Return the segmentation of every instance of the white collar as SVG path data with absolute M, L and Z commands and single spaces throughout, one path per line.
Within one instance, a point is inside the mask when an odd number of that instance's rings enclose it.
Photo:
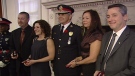
M 125 30 L 127 26 L 124 26 L 122 29 L 117 32 L 113 32 L 115 31 L 112 32 L 118 34 L 116 35 L 120 37 L 120 36 L 124 30 Z
M 64 27 L 63 31 L 69 26 L 71 22 L 68 23 L 64 25 L 62 23 L 61 26 L 65 26 Z

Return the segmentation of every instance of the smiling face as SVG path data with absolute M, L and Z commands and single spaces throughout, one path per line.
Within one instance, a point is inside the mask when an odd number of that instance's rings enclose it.
M 108 24 L 110 27 L 112 29 L 116 32 L 120 30 L 125 26 L 126 26 L 126 22 L 128 18 L 127 15 L 122 15 L 119 8 L 118 7 L 114 7 L 109 9 L 108 8 L 107 15 L 107 20 Z
M 88 29 L 90 27 L 91 21 L 91 16 L 89 12 L 85 12 L 87 13 L 84 13 L 82 17 L 83 25 L 85 27 Z
M 39 36 L 39 35 L 43 34 L 42 30 L 39 24 L 40 23 L 35 23 L 34 29 L 35 33 L 35 34 Z
M 73 16 L 69 13 L 65 13 L 67 14 L 63 13 L 65 14 L 60 13 L 62 14 L 58 14 L 58 19 L 60 23 L 64 25 L 70 22 L 72 17 Z

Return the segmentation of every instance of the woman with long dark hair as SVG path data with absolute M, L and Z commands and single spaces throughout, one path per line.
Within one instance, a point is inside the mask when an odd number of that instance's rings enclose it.
M 81 55 L 82 56 L 78 57 L 69 63 L 68 66 L 69 64 L 71 68 L 74 68 L 75 66 L 82 65 L 82 68 L 83 76 L 93 76 L 93 75 L 95 71 L 95 66 L 96 68 L 95 63 L 96 61 L 99 53 L 101 44 L 101 40 L 103 35 L 101 24 L 100 18 L 97 12 L 98 11 L 92 10 L 88 10 L 84 12 L 82 16 L 82 21 L 83 27 L 84 27 L 86 31 L 82 33 L 84 34 L 83 39 L 81 43 L 81 49 L 82 47 Z

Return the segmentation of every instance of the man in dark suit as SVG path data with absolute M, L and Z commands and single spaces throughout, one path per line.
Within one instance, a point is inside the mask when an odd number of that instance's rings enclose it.
M 18 23 L 20 27 L 21 28 L 15 29 L 17 30 L 12 31 L 10 43 L 11 47 L 10 45 L 10 49 L 13 53 L 11 55 L 12 59 L 16 60 L 15 61 L 16 71 L 18 76 L 30 76 L 30 68 L 28 66 L 24 66 L 22 62 L 22 61 L 26 60 L 29 56 L 31 51 L 31 47 L 34 35 L 33 37 L 33 31 L 32 27 L 28 24 L 29 20 L 29 14 L 26 12 L 20 12 L 18 16 Z
M 9 76 L 9 69 L 10 57 L 9 44 L 10 34 L 9 30 L 9 26 L 11 22 L 12 21 L 8 21 L 10 20 L 4 18 L 0 18 L 0 76 Z
M 76 25 L 71 22 L 72 16 L 73 11 L 74 13 L 74 9 L 71 7 L 67 5 L 58 5 L 57 9 L 58 9 L 59 13 L 58 11 L 58 17 L 60 24 L 54 26 L 52 30 L 52 37 L 54 41 L 55 45 L 55 58 L 53 62 L 53 68 L 55 76 L 79 76 L 80 72 L 79 71 L 79 67 L 73 68 L 69 68 L 69 66 L 66 66 L 70 61 L 74 59 L 79 55 L 80 49 L 80 45 L 82 37 L 81 33 L 81 29 L 80 27 Z
M 97 70 L 94 75 L 95 76 L 135 76 L 135 33 L 128 28 L 128 26 L 126 26 L 126 23 L 128 19 L 127 14 L 127 7 L 125 5 L 119 4 L 114 4 L 109 6 L 108 7 L 107 16 L 107 20 L 110 27 L 113 31 L 111 31 L 105 34 L 102 41 L 101 51 L 97 61 Z M 112 46 L 110 50 L 111 43 L 114 41 L 113 45 Z M 115 37 L 111 36 L 114 34 L 112 33 L 115 33 Z

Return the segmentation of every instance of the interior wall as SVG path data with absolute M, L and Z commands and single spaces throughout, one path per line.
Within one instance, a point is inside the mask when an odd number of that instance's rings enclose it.
M 43 19 L 47 21 L 47 23 L 48 21 L 52 28 L 55 22 L 56 21 L 49 18 L 54 16 L 54 14 L 52 10 L 47 8 L 47 7 L 42 4 L 43 3 L 49 2 L 52 1 L 57 1 L 55 0 L 41 0 L 41 19 Z
M 53 25 L 58 24 L 58 21 L 57 14 L 55 14 L 57 11 L 56 6 L 57 8 L 57 5 L 61 4 L 65 4 L 69 5 L 75 9 L 75 11 L 72 18 L 72 22 L 78 25 L 82 26 L 82 13 L 86 10 L 92 9 L 97 11 L 99 14 L 101 21 L 102 25 L 105 26 L 107 25 L 106 16 L 107 9 L 108 5 L 119 3 L 126 5 L 128 9 L 128 14 L 129 18 L 127 22 L 127 25 L 135 25 L 135 15 L 134 11 L 135 5 L 135 0 L 93 0 L 95 1 L 91 0 L 82 0 L 84 1 L 78 0 L 80 1 L 76 0 L 57 0 L 59 1 L 55 1 L 42 3 L 46 9 L 47 8 L 49 10 L 48 12 L 49 16 L 48 14 L 49 23 L 51 23 Z
M 17 11 L 18 7 L 18 3 L 17 5 L 18 1 L 19 0 L 2 0 L 5 1 L 5 6 L 7 6 L 2 8 L 6 11 L 3 13 L 7 14 L 5 16 L 5 18 L 9 19 L 12 23 L 11 25 L 10 23 L 10 30 L 8 31 L 13 31 L 15 29 L 19 27 L 17 22 L 18 10 Z
M 3 17 L 4 17 L 10 20 L 12 23 L 10 26 L 10 31 L 14 31 L 13 30 L 19 27 L 17 22 L 18 12 L 19 11 L 18 8 L 18 0 L 2 0 L 3 4 Z M 45 19 L 43 20 L 49 21 L 48 16 L 49 18 L 49 13 L 48 12 L 49 10 L 41 4 L 41 8 L 38 9 L 41 9 L 41 19 Z M 53 0 L 41 0 L 41 3 L 51 1 L 55 1 Z
M 74 4 L 78 2 L 82 0 L 77 1 L 79 0 L 58 0 L 57 1 L 55 0 L 41 0 L 41 19 L 43 19 L 49 22 L 52 27 L 56 24 L 58 23 L 57 17 L 55 13 L 56 9 L 56 6 L 61 3 L 65 1 L 69 1 L 67 2 L 64 3 L 66 4 L 71 5 L 74 9 L 75 7 L 75 13 L 73 15 L 73 23 L 80 25 L 81 25 L 81 18 L 83 11 L 87 10 L 88 9 L 93 9 L 93 7 L 96 11 L 97 9 L 100 14 L 100 16 L 104 16 L 103 17 L 103 18 L 101 17 L 101 18 L 103 25 L 104 25 L 108 24 L 106 22 L 106 16 L 105 18 L 106 14 L 105 13 L 107 6 L 112 3 L 109 3 L 107 4 L 107 1 L 106 3 L 106 4 L 99 4 L 94 6 L 95 5 L 88 5 L 91 3 L 90 1 L 96 1 L 94 0 L 83 0 L 82 2 L 86 2 L 81 4 L 81 1 L 77 6 Z M 3 17 L 7 18 L 8 19 L 12 22 L 10 29 L 10 31 L 11 31 L 19 27 L 17 22 L 18 10 L 18 0 L 1 0 L 6 3 L 5 4 L 5 5 L 2 10 L 5 10 L 4 14 L 3 12 Z M 135 1 L 133 0 L 114 0 L 114 1 L 112 0 L 114 4 L 115 3 L 120 2 L 124 4 L 128 7 L 128 12 L 129 16 L 128 25 L 135 25 L 135 15 L 134 11 L 135 5 Z M 96 0 L 97 1 L 105 1 L 107 0 Z M 87 5 L 82 5 L 82 4 L 86 4 Z M 121 2 L 122 1 L 124 2 Z M 127 1 L 129 2 L 126 2 Z

